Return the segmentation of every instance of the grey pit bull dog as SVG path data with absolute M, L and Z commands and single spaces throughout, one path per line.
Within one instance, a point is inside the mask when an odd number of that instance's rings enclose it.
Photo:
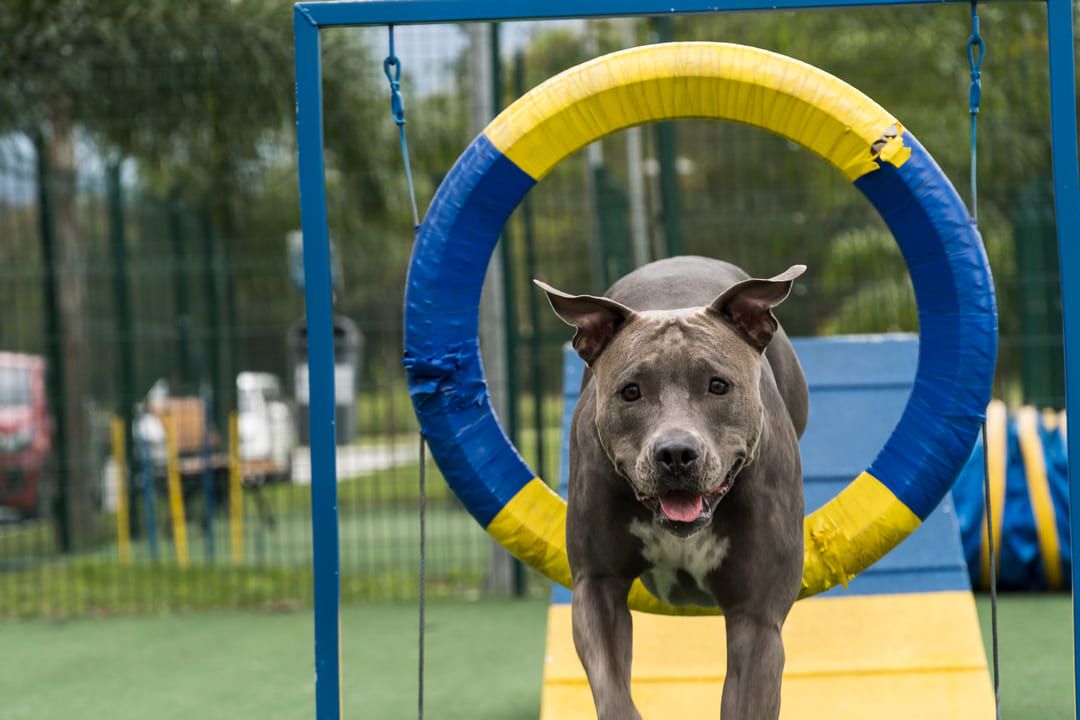
M 773 314 L 805 267 L 798 265 L 770 279 L 753 279 L 735 265 L 703 257 L 679 257 L 648 264 L 618 281 L 604 297 L 569 295 L 539 282 L 559 318 L 577 329 L 572 345 L 588 365 L 571 429 L 567 546 L 573 581 L 572 623 L 575 646 L 586 671 L 600 720 L 640 719 L 631 697 L 632 620 L 625 601 L 632 583 L 638 576 L 656 597 L 673 604 L 717 605 L 725 612 L 727 635 L 727 675 L 720 708 L 723 720 L 774 720 L 778 717 L 784 654 L 780 629 L 800 589 L 803 561 L 803 492 L 798 442 L 809 412 L 807 386 L 793 348 Z

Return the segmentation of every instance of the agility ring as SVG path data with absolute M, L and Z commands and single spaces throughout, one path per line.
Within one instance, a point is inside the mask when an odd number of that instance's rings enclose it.
M 636 48 L 601 57 L 568 70 L 538 86 L 501 113 L 462 154 L 435 195 L 417 239 L 408 276 L 405 316 L 405 360 L 411 393 L 421 429 L 446 480 L 476 520 L 509 551 L 556 582 L 570 587 L 571 577 L 565 550 L 565 503 L 528 467 L 505 435 L 492 410 L 480 360 L 477 313 L 487 265 L 504 224 L 530 188 L 566 156 L 604 135 L 642 123 L 681 118 L 716 118 L 760 127 L 799 143 L 831 162 L 871 201 L 893 233 L 906 260 L 918 304 L 921 340 L 917 376 L 902 418 L 874 462 L 831 501 L 805 519 L 805 563 L 802 598 L 844 583 L 882 557 L 916 528 L 941 501 L 969 455 L 989 400 L 997 348 L 996 309 L 992 280 L 981 239 L 955 189 L 914 136 L 875 102 L 835 77 L 799 61 L 759 49 L 720 43 L 674 43 Z M 628 599 L 631 609 L 672 614 L 719 614 L 716 608 L 673 607 L 655 599 L 638 580 Z

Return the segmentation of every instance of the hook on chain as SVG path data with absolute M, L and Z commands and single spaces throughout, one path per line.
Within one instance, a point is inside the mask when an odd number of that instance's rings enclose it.
M 977 2 L 973 1 L 971 4 L 972 32 L 967 41 L 967 51 L 971 75 L 971 82 L 969 90 L 969 110 L 973 115 L 978 113 L 981 101 L 981 68 L 986 49 L 985 43 L 980 33 L 979 18 L 977 12 Z
M 383 69 L 389 83 L 391 92 L 391 112 L 395 123 L 399 126 L 405 125 L 405 115 L 404 100 L 400 90 L 400 84 L 402 69 L 402 65 L 394 50 L 394 39 L 393 26 L 389 25 L 389 52 L 383 63 Z
M 400 89 L 401 85 L 402 63 L 395 54 L 394 31 L 394 26 L 389 24 L 389 45 L 388 54 L 383 63 L 384 73 L 389 83 L 391 94 L 391 112 L 393 119 L 399 130 L 399 136 L 409 202 L 412 213 L 414 230 L 418 229 L 420 223 L 415 194 L 415 190 L 411 171 L 405 125 L 405 109 L 404 100 Z

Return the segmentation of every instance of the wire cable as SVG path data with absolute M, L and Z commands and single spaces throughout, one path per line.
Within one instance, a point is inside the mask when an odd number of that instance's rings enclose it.
M 425 484 L 426 466 L 425 439 L 422 433 L 419 433 L 419 524 L 420 540 L 419 583 L 419 627 L 418 650 L 418 720 L 423 720 L 424 716 L 425 639 L 426 623 L 426 489 Z
M 986 51 L 986 45 L 980 33 L 980 26 L 976 0 L 971 1 L 972 32 L 967 41 L 967 48 L 970 70 L 969 103 L 970 129 L 970 185 L 971 223 L 978 225 L 977 140 L 978 115 L 981 102 L 981 67 Z M 996 549 L 994 540 L 992 506 L 990 488 L 989 455 L 990 451 L 986 419 L 982 424 L 984 487 L 984 509 L 987 532 L 987 542 L 989 561 L 989 584 L 991 604 L 991 624 L 993 679 L 995 718 L 1001 720 L 1000 695 L 999 638 L 998 630 Z
M 417 710 L 419 720 L 424 719 L 425 671 L 426 598 L 426 451 L 425 439 L 421 431 L 419 435 L 419 471 L 418 475 L 419 493 L 419 556 L 418 683 Z M 420 224 L 407 140 L 404 98 L 401 92 L 402 63 L 395 53 L 394 26 L 388 25 L 388 54 L 383 63 L 383 69 L 389 83 L 391 99 L 391 115 L 398 128 L 407 190 L 412 214 L 414 234 L 419 228 Z

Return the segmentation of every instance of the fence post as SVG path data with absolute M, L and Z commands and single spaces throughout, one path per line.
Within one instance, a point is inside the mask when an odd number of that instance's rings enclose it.
M 57 297 L 57 270 L 52 198 L 52 173 L 49 165 L 46 141 L 42 135 L 35 137 L 42 263 L 42 272 L 46 331 L 45 342 L 47 361 L 46 377 L 49 410 L 54 417 L 56 469 L 55 486 L 57 493 L 55 507 L 51 508 L 57 523 L 58 543 L 63 552 L 70 552 L 73 546 L 68 507 L 68 490 L 71 474 L 68 429 L 66 420 L 64 356 L 61 350 L 62 326 Z
M 118 339 L 119 361 L 116 366 L 118 393 L 116 399 L 117 413 L 124 426 L 124 443 L 127 448 L 133 448 L 133 418 L 135 399 L 135 374 L 133 321 L 129 290 L 129 269 L 126 238 L 120 161 L 113 161 L 107 168 L 109 207 L 110 250 L 113 269 L 113 301 L 116 314 L 116 331 Z M 134 463 L 128 463 L 125 467 L 126 474 L 119 479 L 120 491 L 127 494 L 127 506 L 130 510 L 128 533 L 138 536 L 139 528 L 135 485 L 133 471 Z
M 677 138 L 676 127 L 672 121 L 656 123 L 656 137 L 659 166 L 661 203 L 666 253 L 669 257 L 683 254 L 678 180 L 676 164 L 677 158 Z M 674 20 L 669 16 L 654 19 L 654 32 L 659 42 L 669 42 L 674 40 Z
M 124 420 L 118 416 L 114 416 L 111 421 L 112 441 L 112 447 L 116 477 L 116 525 L 118 558 L 121 564 L 125 565 L 130 564 L 131 557 L 129 515 L 129 500 L 125 481 L 128 476 L 127 445 L 127 429 Z
M 165 416 L 167 489 L 175 553 L 178 564 L 182 569 L 189 565 L 189 552 L 185 511 L 179 464 L 176 414 L 170 410 Z
M 177 347 L 180 388 L 172 388 L 171 392 L 179 394 L 188 394 L 192 380 L 190 343 L 191 319 L 187 288 L 189 274 L 187 264 L 186 240 L 183 225 L 182 208 L 179 190 L 175 188 L 169 193 L 168 204 L 168 232 L 172 246 L 174 267 L 173 271 L 175 312 L 177 317 L 178 345 Z
M 544 387 L 543 376 L 540 293 L 527 284 L 527 299 L 530 325 L 532 329 L 529 339 L 529 350 L 531 366 L 532 393 L 534 401 L 533 422 L 536 439 L 536 469 L 539 476 L 546 479 L 544 436 L 543 403 Z M 527 283 L 538 276 L 537 272 L 535 252 L 535 230 L 530 198 L 526 196 L 523 200 L 520 207 L 525 256 Z M 514 92 L 519 97 L 525 93 L 524 54 L 519 50 L 516 55 L 514 66 Z
M 235 565 L 240 565 L 244 559 L 244 526 L 242 472 L 239 450 L 238 413 L 234 411 L 229 414 L 228 423 L 229 490 L 228 495 L 231 561 Z
M 213 388 L 213 408 L 214 428 L 225 428 L 227 423 L 229 394 L 227 390 L 228 378 L 224 371 L 222 360 L 222 352 L 224 339 L 222 324 L 223 268 L 222 258 L 217 248 L 217 241 L 213 219 L 209 206 L 205 204 L 201 213 L 203 248 L 203 261 L 206 284 L 207 310 L 207 325 L 206 352 L 208 357 L 210 378 Z

